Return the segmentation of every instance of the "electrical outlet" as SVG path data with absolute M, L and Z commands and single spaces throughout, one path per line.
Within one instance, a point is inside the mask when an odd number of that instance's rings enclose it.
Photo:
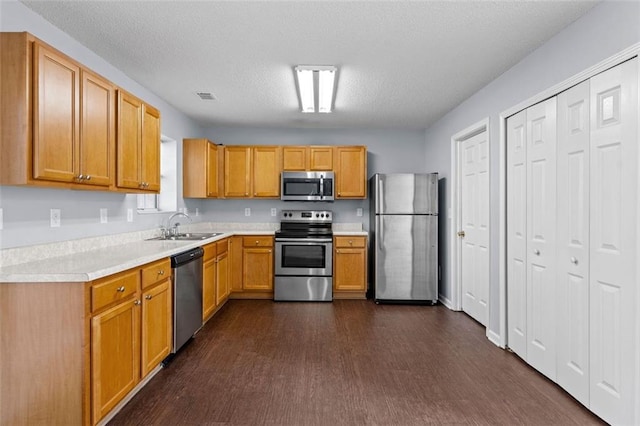
M 61 225 L 61 210 L 59 209 L 50 209 L 50 227 L 53 228 L 60 227 Z
M 3 210 L 4 209 L 0 208 L 0 230 L 4 229 L 3 228 Z
M 195 208 L 195 215 L 196 217 L 199 216 L 199 208 Z
M 363 209 L 361 208 L 357 208 L 356 213 L 357 216 L 359 217 L 363 216 Z
M 127 210 L 127 222 L 133 222 L 133 209 L 129 208 Z
M 245 208 L 244 211 L 244 213 L 246 217 L 251 216 L 251 209 L 249 208 Z
M 183 213 L 186 215 L 188 215 L 188 208 L 186 207 L 183 208 Z
M 107 208 L 101 208 L 100 211 L 100 223 L 102 224 L 106 224 L 108 221 L 108 212 Z
M 277 215 L 277 209 L 275 208 L 271 208 L 271 216 L 274 217 Z

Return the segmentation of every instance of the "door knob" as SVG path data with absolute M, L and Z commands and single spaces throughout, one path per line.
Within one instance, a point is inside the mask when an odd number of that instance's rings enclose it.
M 534 249 L 533 252 L 535 255 L 540 255 L 540 250 L 536 249 Z
M 460 231 L 456 234 L 460 237 L 464 238 L 466 234 L 465 235 L 465 231 Z
M 578 262 L 577 258 L 573 257 L 572 256 L 570 260 L 571 262 L 572 263 L 576 265 L 578 264 Z

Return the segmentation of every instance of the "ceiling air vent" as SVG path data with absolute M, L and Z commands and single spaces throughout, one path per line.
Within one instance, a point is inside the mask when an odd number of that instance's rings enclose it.
M 202 101 L 203 100 L 210 100 L 208 101 L 214 100 L 216 99 L 214 95 L 212 93 L 208 92 L 196 92 L 196 95 L 200 97 Z

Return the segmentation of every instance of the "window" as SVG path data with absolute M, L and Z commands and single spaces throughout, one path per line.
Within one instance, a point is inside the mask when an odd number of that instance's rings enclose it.
M 161 190 L 159 194 L 137 194 L 137 207 L 138 213 L 143 213 L 164 212 L 177 211 L 177 142 L 163 135 L 161 136 L 160 157 Z

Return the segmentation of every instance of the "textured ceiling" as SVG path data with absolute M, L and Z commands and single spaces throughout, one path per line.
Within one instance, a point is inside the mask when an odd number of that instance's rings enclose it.
M 234 1 L 23 1 L 27 6 L 185 113 L 203 125 L 338 128 L 386 127 L 419 129 L 427 127 L 593 7 L 594 2 L 574 1 L 426 1 L 422 2 L 368 1 L 264 1 L 256 2 Z M 339 66 L 335 112 L 329 114 L 303 114 L 299 112 L 293 70 L 296 64 Z M 202 101 L 194 92 L 209 91 L 215 95 L 216 101 Z

